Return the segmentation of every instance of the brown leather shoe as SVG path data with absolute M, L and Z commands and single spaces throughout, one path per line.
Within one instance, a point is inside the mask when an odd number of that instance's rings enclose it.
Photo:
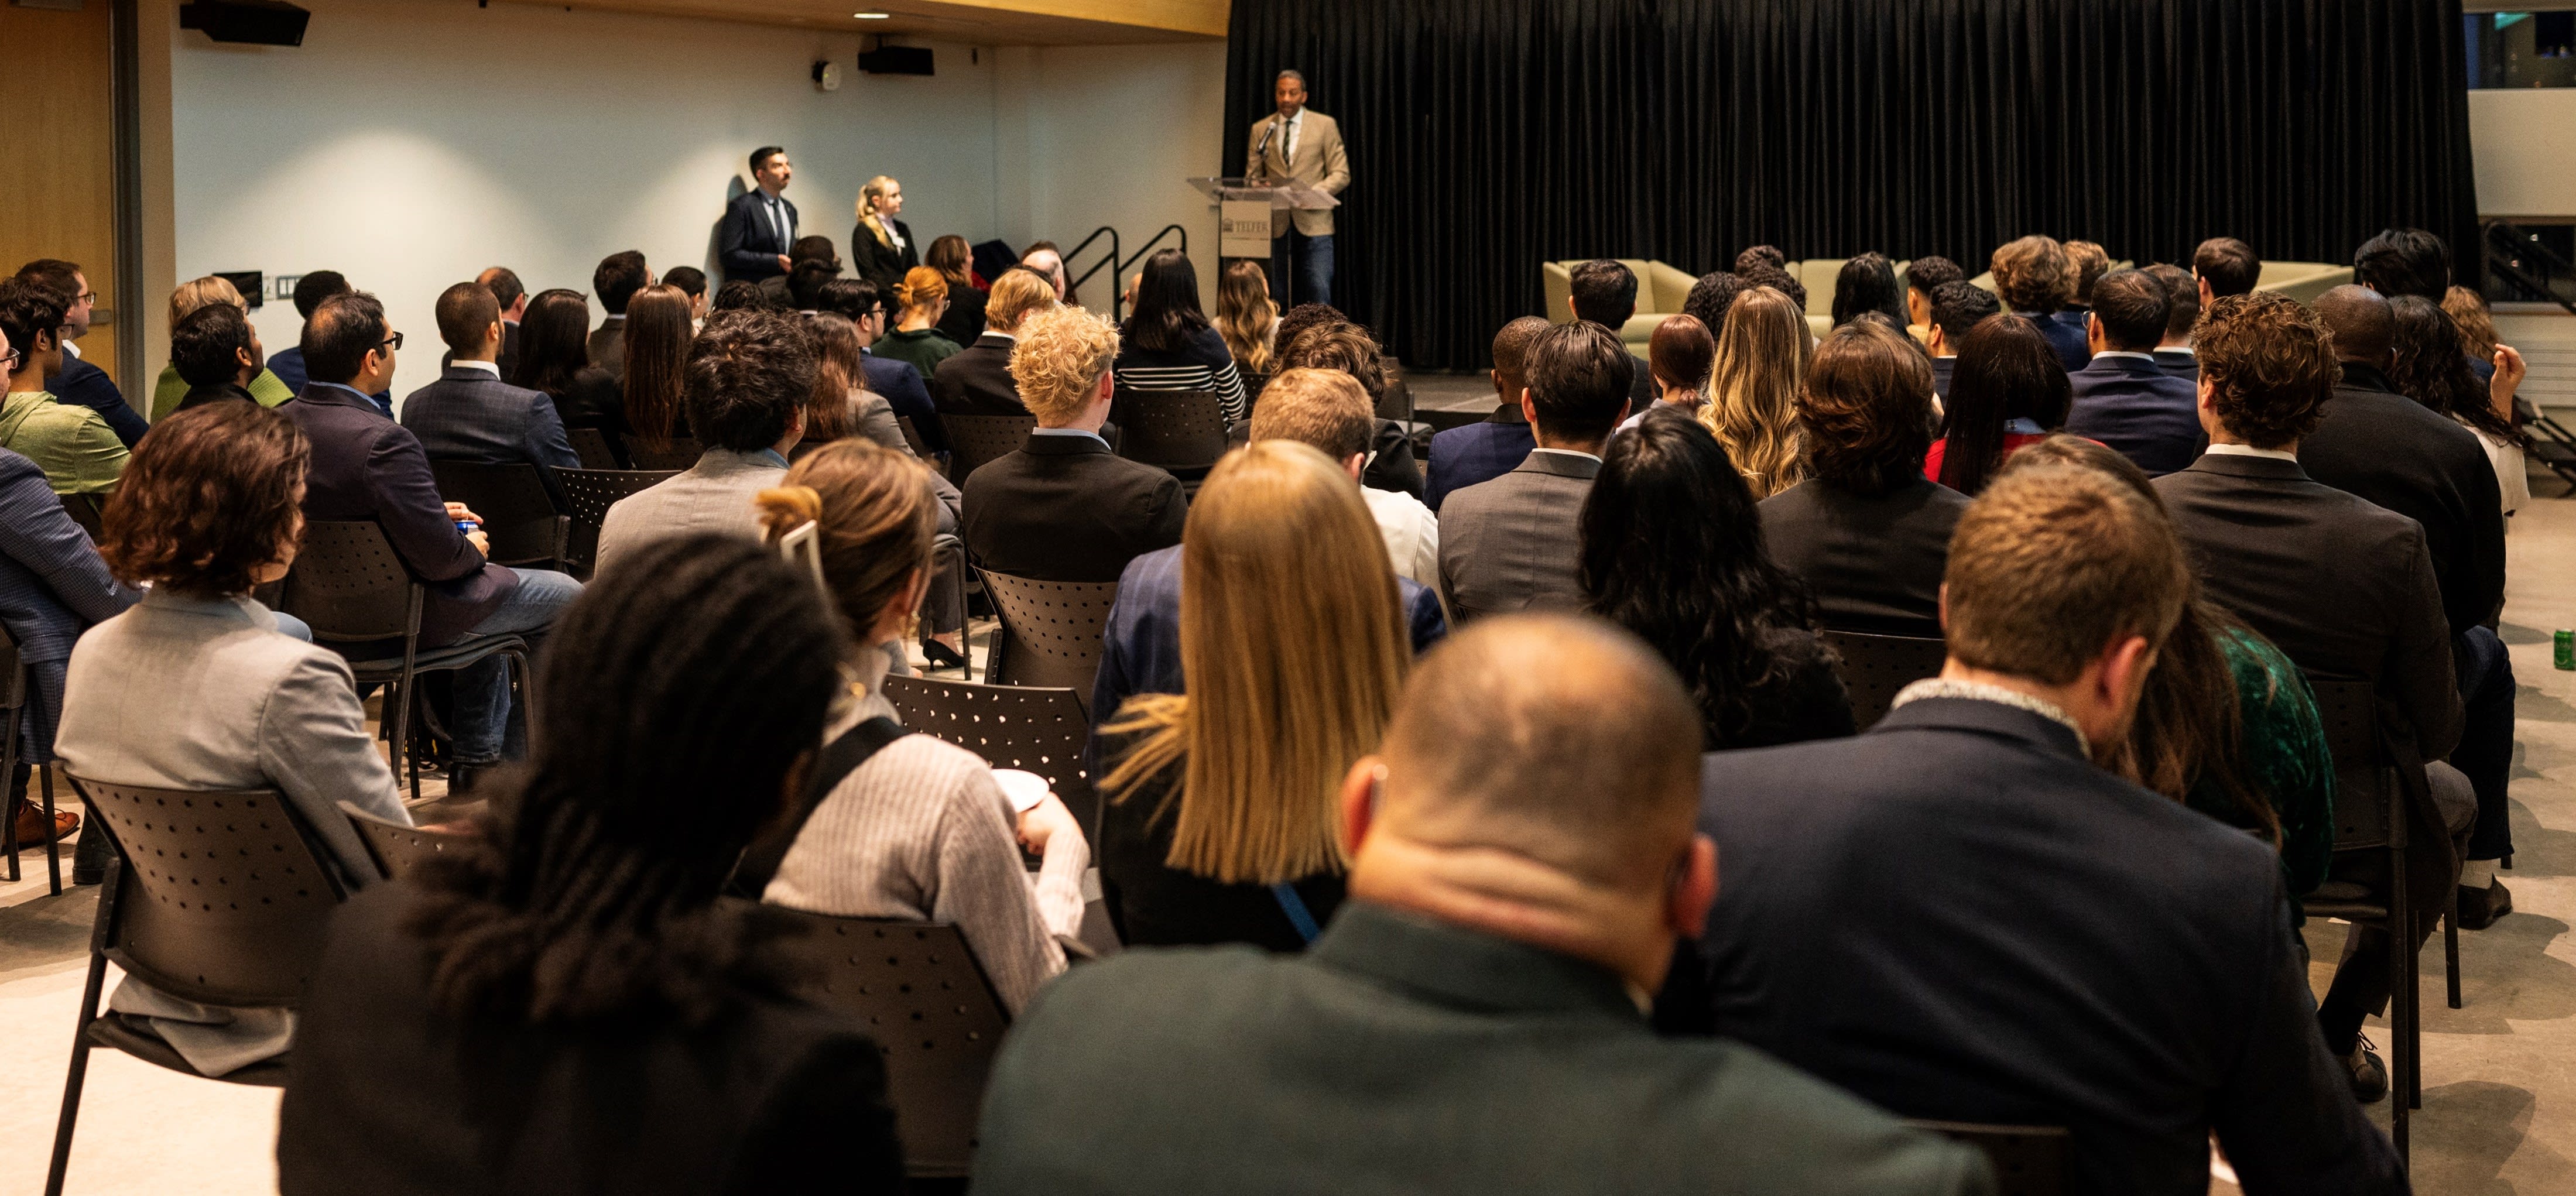
M 18 801 L 15 816 L 17 841 L 23 847 L 30 845 L 40 847 L 46 842 L 43 811 L 33 802 L 22 798 Z M 54 817 L 54 836 L 57 841 L 68 839 L 80 825 L 80 814 L 61 810 Z

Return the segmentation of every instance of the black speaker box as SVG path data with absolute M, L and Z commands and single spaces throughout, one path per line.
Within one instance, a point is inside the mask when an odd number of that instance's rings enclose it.
M 933 51 L 928 47 L 884 46 L 872 51 L 864 51 L 858 55 L 857 65 L 865 73 L 929 76 L 934 74 Z
M 180 28 L 204 31 L 214 42 L 300 47 L 311 14 L 308 10 L 281 0 L 190 0 L 180 8 Z

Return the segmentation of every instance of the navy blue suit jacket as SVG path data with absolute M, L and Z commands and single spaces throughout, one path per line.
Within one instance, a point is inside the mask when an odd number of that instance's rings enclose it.
M 1426 504 L 1436 512 L 1449 493 L 1502 476 L 1518 467 L 1535 447 L 1533 431 L 1516 407 L 1500 409 L 1487 420 L 1439 432 L 1432 438 L 1424 495 Z
M 2275 854 L 2265 843 L 2093 766 L 2072 729 L 2032 712 L 1989 701 L 1947 698 L 1905 704 L 1860 737 L 1706 756 L 1699 828 L 1714 838 L 1726 874 L 1702 940 L 1715 1028 L 1903 1116 L 1968 1122 L 2061 1125 L 2073 1132 L 2068 1191 L 2146 1194 L 2204 1191 L 2212 1128 L 2250 1192 L 2397 1193 L 2407 1186 L 2390 1142 L 2364 1118 L 2318 1032 Z
M 542 392 L 509 385 L 490 373 L 473 367 L 448 367 L 440 379 L 411 393 L 402 405 L 401 425 L 413 433 L 430 459 L 494 464 L 527 463 L 538 465 L 551 490 L 555 485 L 552 469 L 581 467 L 552 399 Z
M 921 376 L 912 364 L 863 351 L 863 364 L 867 389 L 885 397 L 897 416 L 911 418 L 926 446 L 935 452 L 947 452 L 950 446 L 938 417 L 937 409 Z
M 21 758 L 37 763 L 52 762 L 53 732 L 61 710 L 66 661 L 83 630 L 119 613 L 136 602 L 139 596 L 112 580 L 90 539 L 61 505 L 41 468 L 24 456 L 0 448 L 0 625 L 18 645 L 36 680 L 34 696 L 25 716 L 28 752 Z M 5 726 L 0 734 L 17 734 L 19 726 Z
M 2176 376 L 2150 358 L 2101 356 L 2069 375 L 2074 399 L 2063 431 L 2100 442 L 2120 452 L 2153 477 L 2187 468 L 2201 454 L 2206 439 L 2197 414 L 2196 383 Z
M 427 591 L 420 638 L 423 647 L 442 646 L 457 639 L 497 608 L 520 583 L 515 572 L 489 564 L 448 517 L 420 441 L 414 434 L 345 388 L 312 383 L 282 408 L 304 431 L 312 447 L 303 512 L 313 521 L 375 521 L 414 578 L 424 583 Z
M 797 234 L 797 211 L 794 204 L 780 196 L 788 227 L 783 240 L 768 216 L 763 192 L 756 188 L 730 200 L 717 232 L 718 260 L 726 279 L 756 282 L 785 274 L 775 259 L 787 254 Z
M 2196 355 L 2189 351 L 2159 348 L 2152 353 L 2156 362 L 2170 373 L 2196 383 L 2199 369 Z
M 1942 357 L 1936 356 L 1928 358 L 1932 370 L 1935 394 L 1945 400 L 1951 383 L 1957 360 L 1955 356 Z
M 2057 352 L 2062 364 L 2070 375 L 2084 368 L 2091 357 L 2086 331 L 2081 321 L 2071 324 L 2057 317 L 2060 313 L 2013 312 L 2034 322 L 2037 329 Z
M 46 383 L 47 389 L 62 403 L 90 408 L 100 415 L 127 448 L 131 449 L 149 428 L 149 421 L 127 403 L 119 389 L 102 369 L 83 360 L 65 355 L 61 374 Z

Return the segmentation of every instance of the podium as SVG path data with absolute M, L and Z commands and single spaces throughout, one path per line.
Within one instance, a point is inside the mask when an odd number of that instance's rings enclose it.
M 1219 257 L 1267 259 L 1273 257 L 1273 236 L 1285 230 L 1286 217 L 1282 213 L 1298 210 L 1322 210 L 1339 206 L 1338 198 L 1319 189 L 1290 180 L 1244 177 L 1193 177 L 1186 181 L 1220 208 Z

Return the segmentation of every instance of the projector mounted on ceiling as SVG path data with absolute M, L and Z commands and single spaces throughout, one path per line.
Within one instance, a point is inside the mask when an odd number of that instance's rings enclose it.
M 219 43 L 289 46 L 300 46 L 310 17 L 309 11 L 283 0 L 191 0 L 180 7 L 180 28 L 203 31 L 212 40 Z

